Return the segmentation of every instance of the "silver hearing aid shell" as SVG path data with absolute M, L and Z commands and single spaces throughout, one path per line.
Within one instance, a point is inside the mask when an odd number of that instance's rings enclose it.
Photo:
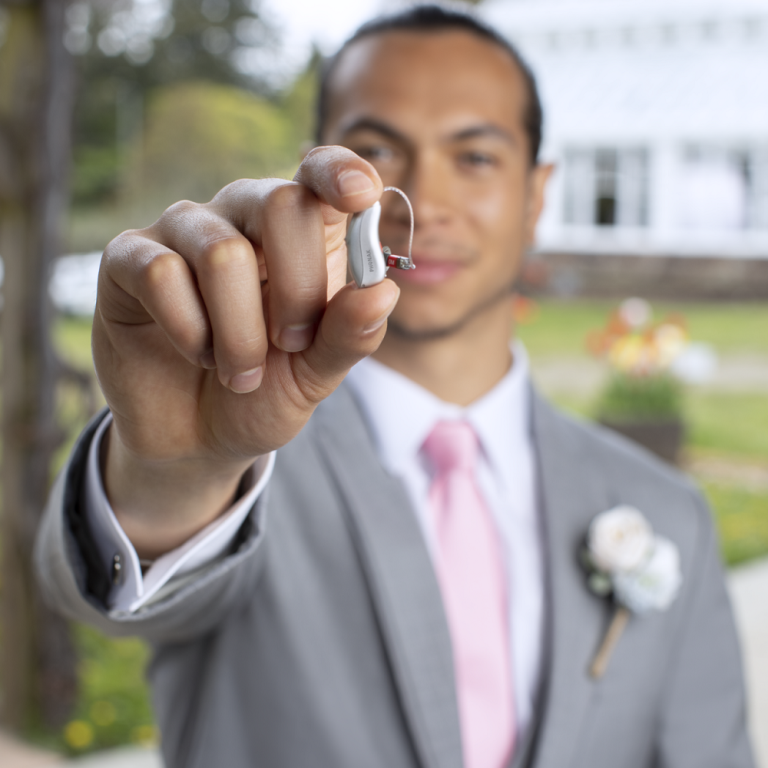
M 387 262 L 379 240 L 379 224 L 381 213 L 381 204 L 377 201 L 373 206 L 353 216 L 348 228 L 346 239 L 350 272 L 356 284 L 361 288 L 367 287 L 380 283 L 385 277 L 387 273 Z

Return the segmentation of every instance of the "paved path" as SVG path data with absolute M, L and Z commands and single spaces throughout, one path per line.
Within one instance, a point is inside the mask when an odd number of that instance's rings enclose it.
M 728 580 L 729 587 L 742 640 L 749 699 L 750 718 L 758 768 L 768 768 L 768 558 L 731 570 Z M 55 754 L 32 748 L 9 739 L 0 732 L 0 767 L 5 768 L 164 768 L 156 750 L 129 748 L 91 755 L 77 760 L 67 761 Z
M 605 362 L 585 355 L 539 355 L 531 360 L 534 380 L 545 393 L 554 394 L 570 394 L 580 396 L 593 396 L 605 380 L 607 368 Z M 695 385 L 695 388 L 709 391 L 733 393 L 744 392 L 768 392 L 768 355 L 751 353 L 730 353 L 722 355 L 712 376 L 705 384 Z
M 745 672 L 748 688 L 750 720 L 754 745 L 759 768 L 768 768 L 768 558 L 731 570 L 728 582 L 742 641 L 745 665 Z
M 57 754 L 37 749 L 15 741 L 4 734 L 0 733 L 0 767 L 5 768 L 163 768 L 163 764 L 156 750 L 141 748 L 123 748 L 94 754 L 74 760 L 66 760 Z

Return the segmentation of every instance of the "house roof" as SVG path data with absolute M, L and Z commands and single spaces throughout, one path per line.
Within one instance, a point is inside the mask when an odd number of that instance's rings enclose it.
M 704 0 L 647 0 L 641 3 L 624 0 L 542 0 L 523 2 L 491 0 L 484 7 L 484 16 L 516 42 L 536 73 L 544 103 L 546 146 L 578 141 L 624 143 L 670 140 L 693 143 L 768 144 L 768 0 L 730 0 L 725 4 Z

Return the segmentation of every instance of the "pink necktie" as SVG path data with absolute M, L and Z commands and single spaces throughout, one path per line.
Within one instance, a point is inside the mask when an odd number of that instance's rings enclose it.
M 452 641 L 465 768 L 504 768 L 513 752 L 515 728 L 504 569 L 494 523 L 476 481 L 475 469 L 479 446 L 477 436 L 469 423 L 457 421 L 440 421 L 422 445 L 435 473 L 428 498 L 436 530 L 436 568 L 445 606 Z

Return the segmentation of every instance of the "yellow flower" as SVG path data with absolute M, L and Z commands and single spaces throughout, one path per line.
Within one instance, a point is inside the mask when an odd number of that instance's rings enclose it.
M 157 728 L 152 725 L 141 725 L 133 728 L 131 734 L 132 741 L 143 746 L 148 747 L 156 746 L 159 741 L 159 734 Z
M 76 750 L 82 750 L 86 748 L 93 742 L 94 736 L 94 732 L 92 726 L 87 722 L 80 720 L 75 720 L 68 723 L 64 729 L 64 738 L 66 743 L 72 748 Z
M 624 372 L 631 372 L 643 367 L 646 356 L 645 344 L 641 336 L 629 335 L 617 339 L 612 346 L 609 353 L 609 362 L 618 370 Z
M 90 715 L 91 719 L 97 726 L 104 727 L 111 725 L 116 719 L 116 710 L 112 702 L 101 700 L 95 702 L 90 709 Z
M 659 353 L 659 363 L 661 367 L 668 368 L 680 355 L 684 350 L 687 344 L 687 333 L 678 325 L 666 323 L 656 328 L 654 332 L 654 341 Z

